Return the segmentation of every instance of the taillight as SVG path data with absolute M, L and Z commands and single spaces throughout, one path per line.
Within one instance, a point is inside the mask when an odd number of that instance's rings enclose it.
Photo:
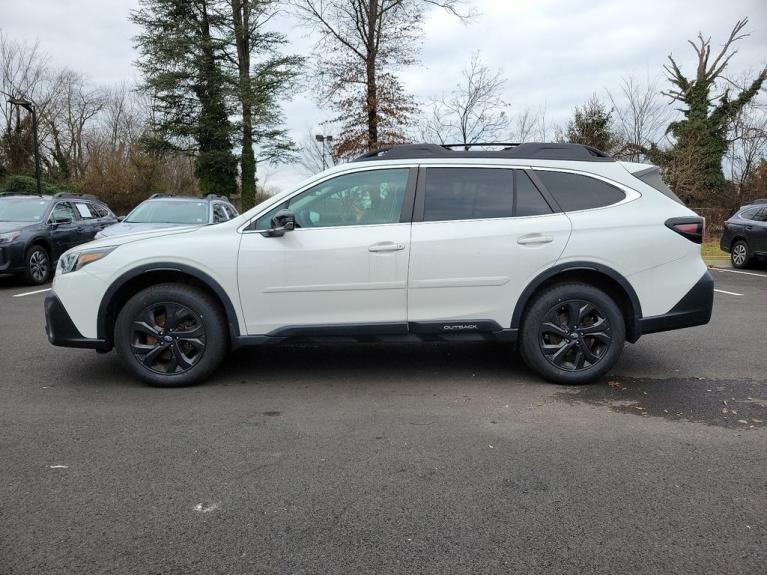
M 667 227 L 691 241 L 698 244 L 702 244 L 704 238 L 705 222 L 705 218 L 695 217 L 680 217 L 668 219 L 665 223 Z

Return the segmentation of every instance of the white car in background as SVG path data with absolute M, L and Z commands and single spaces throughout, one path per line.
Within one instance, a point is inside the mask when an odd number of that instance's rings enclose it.
M 335 339 L 370 341 L 498 340 L 518 346 L 526 363 L 550 382 L 583 383 L 602 377 L 616 364 L 626 341 L 634 342 L 644 334 L 708 323 L 712 310 L 713 282 L 700 253 L 705 221 L 683 205 L 661 182 L 655 166 L 620 162 L 581 144 L 527 144 L 494 150 L 457 150 L 435 145 L 404 145 L 381 150 L 327 171 L 225 223 L 193 229 L 165 230 L 105 239 L 71 250 L 61 257 L 51 293 L 46 300 L 47 333 L 52 344 L 108 351 L 114 347 L 131 373 L 156 386 L 177 386 L 197 383 L 211 374 L 232 348 L 282 341 Z

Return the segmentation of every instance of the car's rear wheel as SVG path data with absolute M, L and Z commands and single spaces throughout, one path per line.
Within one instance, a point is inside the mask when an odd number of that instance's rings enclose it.
M 751 252 L 747 243 L 745 240 L 738 240 L 732 245 L 730 253 L 731 253 L 731 261 L 734 267 L 740 269 L 746 268 L 749 266 L 751 259 Z
M 520 350 L 526 363 L 547 380 L 555 383 L 578 384 L 591 382 L 606 374 L 615 364 L 619 358 L 625 341 L 625 323 L 620 309 L 614 300 L 605 292 L 588 284 L 568 283 L 551 287 L 534 298 L 525 315 L 520 336 L 521 340 Z
M 40 285 L 47 282 L 51 275 L 51 262 L 50 257 L 47 251 L 43 246 L 37 245 L 33 245 L 26 251 L 25 260 L 26 265 L 23 274 L 23 281 L 28 284 L 33 285 Z
M 219 365 L 227 352 L 228 341 L 225 317 L 218 304 L 202 290 L 179 284 L 160 284 L 143 290 L 131 298 L 120 311 L 115 326 L 115 346 L 122 361 L 132 373 L 151 385 L 163 387 L 175 387 L 191 385 L 201 382 Z

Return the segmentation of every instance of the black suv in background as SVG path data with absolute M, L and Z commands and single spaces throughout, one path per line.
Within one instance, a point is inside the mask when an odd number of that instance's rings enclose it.
M 720 241 L 720 249 L 730 253 L 733 266 L 737 268 L 747 268 L 755 259 L 767 257 L 767 200 L 756 200 L 750 204 L 742 207 L 738 212 L 725 222 L 723 235 Z
M 117 222 L 117 218 L 107 206 L 92 196 L 68 193 L 58 193 L 52 196 L 43 196 L 12 193 L 1 193 L 0 198 L 0 272 L 20 275 L 26 283 L 36 285 L 44 283 L 51 277 L 56 260 L 67 249 L 92 240 L 98 231 Z

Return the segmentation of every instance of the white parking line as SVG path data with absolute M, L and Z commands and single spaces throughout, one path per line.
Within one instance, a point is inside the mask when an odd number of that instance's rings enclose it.
M 726 269 L 718 268 L 714 267 L 710 269 L 712 269 L 721 272 L 735 273 L 738 274 L 749 275 L 759 277 L 767 278 L 767 274 L 761 274 L 757 273 Z
M 714 289 L 715 292 L 735 296 L 743 296 L 743 294 L 727 291 L 718 289 Z
M 51 290 L 51 288 L 47 288 L 45 289 L 37 290 L 35 291 L 18 294 L 13 295 L 12 297 L 22 297 L 35 294 L 46 292 Z

